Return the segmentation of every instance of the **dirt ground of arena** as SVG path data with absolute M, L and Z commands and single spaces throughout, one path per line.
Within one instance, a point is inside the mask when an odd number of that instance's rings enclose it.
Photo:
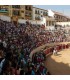
M 59 53 L 55 56 L 53 55 L 49 55 L 46 60 L 45 65 L 50 73 L 53 75 L 70 75 L 70 49 L 65 49 L 65 50 L 58 52 Z

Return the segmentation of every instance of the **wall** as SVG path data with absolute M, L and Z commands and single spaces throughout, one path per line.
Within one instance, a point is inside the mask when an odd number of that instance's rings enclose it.
M 35 55 L 35 53 L 41 51 L 42 49 L 43 51 L 46 46 L 51 47 L 53 47 L 57 45 L 63 45 L 61 44 L 67 45 L 68 43 L 70 47 L 70 42 L 56 42 L 58 43 L 54 42 L 56 43 L 48 43 L 39 47 L 38 47 L 31 52 L 29 56 L 30 56 L 31 60 L 34 53 Z
M 36 16 L 37 18 L 39 16 L 42 22 L 43 18 L 44 17 L 40 17 L 43 16 L 43 12 L 44 10 L 36 8 L 33 7 L 33 19 L 34 21 Z M 35 10 L 39 11 L 39 14 L 35 14 Z
M 44 22 L 46 26 L 46 21 L 45 20 L 47 19 L 43 18 L 43 21 L 38 21 L 32 20 L 28 20 L 31 24 L 44 24 Z M 25 23 L 27 20 L 22 19 L 18 19 L 18 22 L 21 23 Z
M 54 30 L 56 28 L 53 26 L 47 26 L 47 30 Z
M 0 18 L 1 20 L 11 22 L 11 18 L 7 16 L 1 15 L 0 14 Z
M 57 25 L 65 26 L 64 25 L 66 26 L 69 25 L 70 27 L 70 22 L 56 22 Z
M 31 9 L 33 10 L 32 16 L 33 14 L 33 20 L 35 20 L 35 8 Z

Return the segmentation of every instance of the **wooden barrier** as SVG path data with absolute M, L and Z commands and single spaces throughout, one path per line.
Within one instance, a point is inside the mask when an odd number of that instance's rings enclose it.
M 63 45 L 59 44 L 61 45 L 56 45 L 57 52 L 58 51 L 65 49 L 68 49 L 70 46 L 69 44 L 61 44 Z M 50 50 L 54 48 L 49 48 L 45 50 L 47 51 L 44 52 L 46 55 L 52 52 L 52 51 Z M 50 49 L 49 52 L 47 50 L 49 49 Z
M 32 59 L 32 55 L 37 52 L 46 47 L 46 46 L 50 47 L 45 50 L 45 54 L 49 54 L 51 51 L 52 53 L 52 49 L 57 46 L 57 50 L 59 51 L 63 49 L 69 48 L 70 46 L 70 42 L 59 42 L 55 43 L 48 43 L 37 48 L 33 50 L 30 54 L 30 58 Z
M 69 44 L 68 45 L 67 43 L 66 48 L 69 48 Z

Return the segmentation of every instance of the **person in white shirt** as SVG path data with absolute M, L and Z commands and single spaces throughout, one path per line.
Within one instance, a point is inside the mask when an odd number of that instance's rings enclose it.
M 57 55 L 57 50 L 58 49 L 54 48 L 53 53 L 53 55 Z
M 4 40 L 3 42 L 3 45 L 6 49 L 7 45 L 7 44 Z

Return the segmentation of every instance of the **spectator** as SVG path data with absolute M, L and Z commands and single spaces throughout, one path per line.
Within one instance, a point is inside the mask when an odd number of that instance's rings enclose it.
M 47 70 L 43 64 L 40 63 L 43 63 L 46 59 L 46 57 L 44 53 L 42 52 L 44 51 L 40 51 L 34 54 L 32 58 L 32 62 L 29 56 L 32 50 L 36 48 L 37 47 L 38 47 L 47 43 L 57 42 L 70 41 L 69 37 L 68 39 L 65 33 L 65 30 L 55 30 L 57 31 L 53 30 L 55 31 L 45 30 L 45 29 L 43 25 L 37 25 L 33 24 L 33 25 L 27 21 L 26 24 L 19 24 L 18 22 L 17 28 L 12 22 L 8 22 L 0 20 L 0 74 L 12 75 L 16 75 L 20 74 L 22 75 L 26 75 L 30 74 L 31 75 L 36 75 L 34 74 L 39 75 L 39 74 L 42 75 L 40 74 L 44 75 L 47 74 Z

